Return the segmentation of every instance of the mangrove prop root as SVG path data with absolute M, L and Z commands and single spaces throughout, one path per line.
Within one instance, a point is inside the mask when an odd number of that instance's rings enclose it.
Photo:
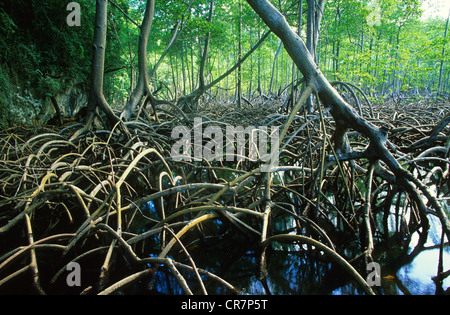
M 310 115 L 297 114 L 283 115 L 278 112 L 280 104 L 276 101 L 260 106 L 253 99 L 251 108 L 243 108 L 238 112 L 231 107 L 215 103 L 200 108 L 195 114 L 183 115 L 171 105 L 157 106 L 159 122 L 142 120 L 126 124 L 130 134 L 124 138 L 120 131 L 93 130 L 71 140 L 73 128 L 36 130 L 24 128 L 4 130 L 0 135 L 0 292 L 24 282 L 32 293 L 112 294 L 129 290 L 140 283 L 148 283 L 145 287 L 159 290 L 161 279 L 169 279 L 183 294 L 203 294 L 215 292 L 238 293 L 234 278 L 224 261 L 213 263 L 201 257 L 214 248 L 237 253 L 236 243 L 243 247 L 242 253 L 252 250 L 257 253 L 254 269 L 259 270 L 262 280 L 271 273 L 271 252 L 294 249 L 313 255 L 322 252 L 326 261 L 341 266 L 367 295 L 375 292 L 365 281 L 365 263 L 377 260 L 377 246 L 394 235 L 400 239 L 410 238 L 413 233 L 427 234 L 429 224 L 428 215 L 444 216 L 448 191 L 450 167 L 448 156 L 448 104 L 416 100 L 399 107 L 392 104 L 372 104 L 358 100 L 358 109 L 372 124 L 387 130 L 386 143 L 412 184 L 408 186 L 381 161 L 375 159 L 368 139 L 352 129 L 347 132 L 349 153 L 335 152 L 331 138 L 337 127 L 329 112 L 323 111 Z M 280 126 L 279 165 L 273 166 L 270 173 L 262 172 L 263 161 L 256 159 L 205 161 L 174 161 L 170 150 L 176 140 L 171 137 L 172 129 L 183 123 L 192 132 L 194 117 L 203 118 L 202 130 L 215 125 L 225 132 L 226 126 L 254 126 L 260 133 L 272 126 Z M 87 269 L 81 287 L 70 287 L 66 285 L 67 265 L 74 261 Z M 358 99 L 353 86 L 336 82 L 352 101 Z M 346 245 L 358 244 L 356 251 L 346 251 Z M 288 224 L 277 224 L 281 217 Z

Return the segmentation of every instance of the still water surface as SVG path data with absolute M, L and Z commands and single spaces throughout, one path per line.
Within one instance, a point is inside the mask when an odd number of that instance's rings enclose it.
M 325 259 L 315 260 L 300 251 L 290 251 L 289 253 L 281 252 L 272 253 L 270 257 L 269 272 L 266 284 L 261 283 L 257 275 L 251 276 L 247 284 L 242 280 L 242 294 L 266 294 L 268 290 L 272 294 L 331 294 L 336 295 L 363 294 L 360 287 L 339 270 L 335 268 Z M 407 294 L 418 295 L 433 295 L 437 293 L 437 285 L 432 279 L 437 275 L 440 253 L 441 226 L 439 220 L 433 216 L 429 216 L 431 226 L 424 248 L 409 262 L 399 268 L 390 266 L 390 263 L 397 265 L 395 260 L 400 259 L 393 250 L 384 252 L 388 266 L 381 267 L 381 287 L 376 289 L 378 294 L 393 295 L 403 295 Z M 445 245 L 442 256 L 443 270 L 450 270 L 450 247 Z M 413 235 L 408 248 L 404 253 L 403 259 L 407 260 L 408 255 L 412 254 L 418 243 L 418 235 Z M 442 284 L 443 291 L 450 287 L 450 277 L 446 277 Z M 258 257 L 253 257 L 254 262 Z
M 265 280 L 260 280 L 260 251 L 249 243 L 235 237 L 225 241 L 215 249 L 193 248 L 191 253 L 198 267 L 203 268 L 220 276 L 240 290 L 241 294 L 256 295 L 272 294 L 277 295 L 308 294 L 321 294 L 344 295 L 364 294 L 361 288 L 344 272 L 331 263 L 329 258 L 324 255 L 303 245 L 293 244 L 281 244 L 273 243 L 267 253 L 267 276 Z M 439 288 L 450 293 L 450 276 L 438 285 L 431 279 L 437 275 L 440 256 L 440 247 L 442 231 L 439 219 L 429 214 L 430 226 L 426 242 L 418 251 L 419 238 L 417 233 L 412 234 L 410 243 L 398 248 L 394 245 L 383 245 L 377 254 L 380 260 L 381 270 L 381 287 L 374 288 L 377 294 L 390 295 L 433 295 L 440 292 Z M 169 294 L 182 294 L 181 290 L 175 281 L 166 273 L 155 274 L 154 287 L 158 293 Z M 443 271 L 450 270 L 450 246 L 444 246 L 442 255 Z M 207 288 L 209 294 L 220 294 L 229 293 L 220 285 L 209 284 Z M 187 273 L 185 276 L 195 292 L 195 281 Z

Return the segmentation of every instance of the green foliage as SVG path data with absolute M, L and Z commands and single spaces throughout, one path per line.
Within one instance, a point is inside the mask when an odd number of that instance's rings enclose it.
M 325 12 L 326 23 L 322 24 L 322 34 L 326 32 L 327 37 L 321 36 L 322 42 L 319 64 L 331 78 L 357 83 L 367 91 L 382 94 L 393 92 L 407 91 L 413 88 L 417 88 L 421 91 L 437 90 L 437 80 L 439 67 L 435 67 L 441 60 L 448 61 L 448 53 L 442 55 L 442 49 L 448 46 L 448 39 L 444 39 L 445 21 L 439 20 L 421 21 L 421 1 L 415 0 L 381 0 L 371 1 L 336 0 L 328 2 Z M 380 15 L 377 23 L 368 23 L 368 18 L 378 6 Z M 449 73 L 450 67 L 444 63 L 444 74 Z
M 327 0 L 317 50 L 317 61 L 323 72 L 332 80 L 336 79 L 354 82 L 369 92 L 384 94 L 417 88 L 422 91 L 437 89 L 440 64 L 442 60 L 444 78 L 447 82 L 450 75 L 449 38 L 444 37 L 445 21 L 437 20 L 421 21 L 421 0 Z M 24 99 L 41 100 L 64 92 L 68 86 L 81 83 L 87 92 L 92 51 L 93 27 L 95 12 L 95 0 L 78 0 L 82 14 L 81 27 L 69 27 L 66 23 L 66 2 L 58 0 L 5 0 L 0 3 L 0 111 L 0 122 L 6 123 L 12 120 L 11 108 L 23 106 L 33 112 L 40 109 Z M 205 75 L 207 82 L 211 82 L 235 64 L 239 57 L 238 48 L 241 42 L 243 55 L 253 46 L 267 29 L 245 0 L 230 1 L 216 0 L 212 22 L 207 22 L 210 0 L 170 1 L 155 1 L 155 12 L 148 48 L 148 64 L 151 69 L 168 45 L 178 21 L 183 21 L 183 29 L 177 41 L 158 69 L 152 82 L 164 82 L 161 94 L 166 98 L 176 98 L 195 89 L 198 79 L 199 62 L 206 34 L 212 34 Z M 141 24 L 146 0 L 116 0 L 109 4 L 104 90 L 109 103 L 119 108 L 124 105 L 136 81 L 139 29 L 134 23 Z M 273 91 L 283 90 L 292 80 L 292 62 L 284 50 L 274 59 L 280 41 L 272 34 L 261 47 L 242 65 L 243 91 L 254 90 L 259 82 L 267 95 L 270 81 L 274 84 Z M 271 1 L 282 11 L 293 28 L 297 29 L 299 21 L 299 0 Z M 230 98 L 234 96 L 238 72 L 220 83 L 220 89 L 211 91 L 215 95 Z M 307 1 L 303 0 L 302 38 L 305 38 Z M 376 23 L 369 23 L 369 18 L 378 7 L 380 15 Z
M 32 117 L 39 113 L 40 106 L 47 97 L 55 95 L 64 91 L 68 84 L 82 82 L 87 79 L 90 54 L 84 53 L 92 40 L 89 34 L 89 19 L 83 20 L 84 25 L 77 30 L 69 27 L 66 23 L 66 3 L 58 0 L 45 0 L 19 1 L 5 0 L 0 6 L 0 17 L 2 21 L 0 25 L 0 47 L 4 53 L 1 58 L 0 66 L 2 73 L 3 86 L 10 86 L 14 91 L 3 89 L 0 96 L 2 103 L 0 119 L 2 123 L 9 123 L 15 121 L 15 114 L 28 112 L 32 114 L 21 115 L 20 121 L 30 122 Z M 86 6 L 90 1 L 84 0 L 79 3 Z M 88 13 L 85 18 L 90 18 Z
M 9 108 L 10 100 L 12 96 L 10 90 L 11 92 L 11 86 L 10 81 L 7 75 L 1 67 L 0 68 L 0 126 L 3 125 L 7 125 L 12 122 L 9 121 L 10 118 L 8 114 L 9 112 Z

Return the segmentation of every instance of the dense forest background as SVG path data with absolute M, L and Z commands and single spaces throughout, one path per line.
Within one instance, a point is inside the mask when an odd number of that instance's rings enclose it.
M 450 68 L 446 21 L 438 18 L 422 19 L 421 0 L 381 0 L 377 1 L 333 0 L 326 3 L 316 45 L 316 61 L 328 79 L 351 82 L 361 88 L 374 100 L 383 100 L 387 97 L 424 96 L 449 93 Z M 0 124 L 7 125 L 22 123 L 44 124 L 55 114 L 52 97 L 57 101 L 64 117 L 71 117 L 87 104 L 95 11 L 95 3 L 87 0 L 77 1 L 81 6 L 81 26 L 69 26 L 66 22 L 67 15 L 66 2 L 57 0 L 39 0 L 19 1 L 5 0 L 0 3 Z M 152 89 L 160 98 L 176 102 L 179 97 L 190 93 L 198 87 L 200 63 L 206 36 L 210 33 L 210 44 L 205 67 L 204 80 L 209 83 L 231 68 L 244 53 L 250 50 L 264 34 L 265 26 L 247 4 L 242 1 L 215 1 L 212 19 L 208 20 L 210 1 L 157 1 L 148 47 L 148 60 Z M 105 64 L 104 95 L 113 108 L 122 109 L 137 82 L 139 26 L 142 22 L 146 1 L 129 1 L 115 0 L 110 3 Z M 205 96 L 220 102 L 237 101 L 238 82 L 241 82 L 241 95 L 248 101 L 259 95 L 286 97 L 291 83 L 298 78 L 298 72 L 276 35 L 270 34 L 267 40 L 235 71 L 210 89 Z M 306 41 L 307 1 L 275 1 L 274 3 Z M 165 51 L 176 31 L 177 36 L 170 49 Z M 162 62 L 155 66 L 163 55 Z

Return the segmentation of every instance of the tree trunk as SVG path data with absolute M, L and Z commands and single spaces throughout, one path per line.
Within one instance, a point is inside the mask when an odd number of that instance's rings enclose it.
M 307 0 L 308 7 L 307 16 L 307 40 L 306 45 L 309 51 L 313 58 L 314 60 L 316 55 L 315 46 L 315 41 L 314 36 L 316 32 L 315 31 L 315 0 Z
M 200 87 L 195 90 L 190 94 L 180 98 L 177 103 L 178 107 L 188 111 L 191 106 L 193 102 L 194 104 L 202 94 L 206 91 L 214 86 L 218 83 L 236 70 L 238 66 L 244 62 L 267 38 L 271 32 L 267 31 L 261 38 L 240 60 L 238 60 L 236 64 L 223 74 L 216 79 L 205 86 L 201 89 Z M 228 86 L 227 89 L 228 91 Z
M 150 72 L 149 75 L 150 78 L 154 76 L 155 75 L 157 70 L 164 59 L 178 38 L 182 30 L 183 26 L 183 23 L 180 19 L 175 26 L 174 29 L 172 37 L 164 51 Z
M 130 97 L 130 98 L 125 106 L 121 115 L 124 120 L 129 120 L 144 96 L 152 97 L 149 83 L 149 79 L 147 63 L 147 51 L 148 39 L 153 19 L 155 0 L 148 0 L 146 6 L 144 17 L 141 27 L 139 39 L 138 54 L 138 59 L 139 75 L 137 84 Z
M 261 77 L 261 52 L 259 52 L 258 55 L 258 67 L 257 84 L 257 89 L 254 91 L 259 93 L 259 97 L 260 96 L 264 93 L 262 92 Z M 258 37 L 261 38 L 259 28 L 258 30 Z
M 192 85 L 191 93 L 188 95 L 180 98 L 178 102 L 179 107 L 186 111 L 191 111 L 198 103 L 199 99 L 207 89 L 205 82 L 205 77 L 204 73 L 206 62 L 208 57 L 210 37 L 210 33 L 208 30 L 205 40 L 203 50 L 200 54 L 201 56 L 199 68 L 198 77 L 199 86 L 194 90 L 194 86 Z M 209 13 L 207 21 L 211 24 L 214 10 L 214 0 L 210 1 L 210 6 Z M 193 56 L 191 53 L 191 62 L 193 67 Z M 192 67 L 192 78 L 194 76 Z
M 204 89 L 205 85 L 205 77 L 204 72 L 206 63 L 208 56 L 209 51 L 210 35 L 210 31 L 209 31 L 206 36 L 203 52 L 200 62 L 199 73 L 199 87 L 200 89 Z M 212 23 L 212 20 L 214 8 L 214 1 L 211 1 L 210 4 L 209 14 L 207 22 L 210 24 Z
M 314 37 L 314 47 L 318 47 L 318 45 L 320 30 L 321 21 L 323 16 L 326 0 L 319 0 L 318 3 L 318 5 L 315 10 L 315 27 L 314 32 L 315 30 Z
M 277 70 L 277 66 L 276 68 L 278 58 L 280 54 L 283 47 L 283 43 L 280 41 L 278 48 L 274 57 L 272 68 L 271 80 L 270 81 L 269 90 L 268 94 L 270 95 L 272 93 L 275 76 L 278 75 Z
M 306 41 L 307 39 L 306 45 L 314 61 L 316 60 L 316 55 L 315 42 L 314 36 L 316 32 L 315 31 L 315 0 L 307 0 L 308 7 L 307 16 L 307 36 Z M 306 107 L 307 111 L 309 114 L 313 113 L 313 100 L 312 96 L 309 96 L 306 101 Z
M 442 56 L 440 65 L 439 80 L 439 84 L 438 89 L 441 93 L 442 89 L 442 82 L 443 70 L 445 51 L 445 43 L 443 46 L 442 53 L 441 57 Z M 449 10 L 449 15 L 447 19 L 445 31 L 444 36 L 444 40 L 446 39 L 448 32 L 449 23 L 450 17 L 450 12 Z
M 239 0 L 238 8 L 239 12 L 239 17 L 238 32 L 239 36 L 238 43 L 238 59 L 241 59 L 242 55 L 242 4 L 241 0 Z M 237 108 L 241 108 L 242 85 L 242 68 L 240 63 L 238 67 L 237 94 Z
M 308 0 L 307 23 L 307 41 L 306 45 L 315 62 L 317 57 L 316 55 L 317 46 L 319 35 L 319 31 L 320 23 L 322 18 L 322 14 L 326 0 L 321 0 L 316 4 L 316 0 Z M 308 113 L 313 113 L 313 99 L 311 95 L 306 102 L 306 106 Z
M 56 99 L 55 96 L 52 95 L 50 98 L 53 106 L 54 106 L 56 119 L 58 127 L 59 125 L 60 127 L 63 123 L 63 119 L 62 116 L 61 111 L 58 104 Z
M 93 54 L 91 66 L 90 91 L 87 108 L 87 114 L 85 127 L 75 133 L 72 137 L 73 139 L 91 129 L 97 111 L 97 107 L 100 107 L 106 115 L 109 121 L 113 124 L 120 122 L 120 118 L 116 116 L 105 99 L 103 92 L 103 86 L 104 68 L 107 28 L 107 10 L 108 0 L 96 0 L 96 13 L 93 46 Z
M 182 41 L 181 46 L 180 54 L 181 62 L 182 73 L 183 81 L 182 79 L 183 85 L 183 95 L 186 95 L 186 85 L 187 81 L 186 68 L 184 60 L 185 60 L 184 55 L 184 44 Z
M 339 66 L 340 44 L 340 39 L 338 38 L 338 39 L 333 41 L 333 71 L 335 75 L 334 78 L 335 80 L 339 80 L 339 79 L 336 74 L 340 71 Z M 341 10 L 338 4 L 336 11 L 335 22 L 338 27 L 341 23 Z
M 293 109 L 295 102 L 296 104 L 296 93 L 298 85 L 296 82 L 298 82 L 299 78 L 299 73 L 294 62 L 292 62 L 292 77 L 291 90 L 290 99 L 286 105 L 287 111 L 289 111 L 289 107 L 290 105 Z M 303 20 L 303 1 L 299 1 L 298 18 L 298 24 L 297 33 L 300 37 L 302 28 Z

